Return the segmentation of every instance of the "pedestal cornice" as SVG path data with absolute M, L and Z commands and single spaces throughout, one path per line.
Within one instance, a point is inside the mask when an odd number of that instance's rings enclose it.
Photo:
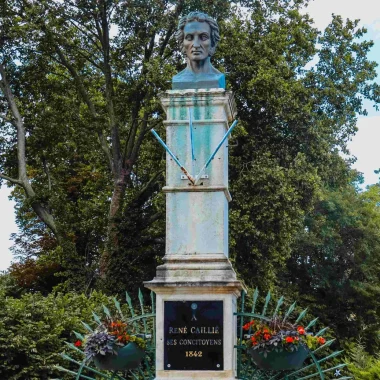
M 223 186 L 186 186 L 188 187 L 182 186 L 166 186 L 162 188 L 163 193 L 185 192 L 220 192 L 220 191 L 224 193 L 228 202 L 232 201 L 232 197 L 227 187 Z
M 195 105 L 202 107 L 203 106 L 207 107 L 220 105 L 224 106 L 228 122 L 230 122 L 236 117 L 236 106 L 232 92 L 221 89 L 200 89 L 196 90 L 192 89 L 188 89 L 184 90 L 169 90 L 161 94 L 160 97 L 161 103 L 167 115 L 169 107 L 191 107 Z M 170 123 L 170 119 L 165 122 Z
M 204 294 L 217 293 L 233 293 L 238 297 L 244 288 L 240 281 L 236 279 L 236 274 L 229 260 L 222 254 L 203 254 L 201 255 L 193 254 L 187 255 L 166 255 L 164 258 L 164 264 L 157 267 L 156 276 L 152 281 L 143 283 L 146 287 L 158 293 L 188 293 L 190 287 L 192 293 Z

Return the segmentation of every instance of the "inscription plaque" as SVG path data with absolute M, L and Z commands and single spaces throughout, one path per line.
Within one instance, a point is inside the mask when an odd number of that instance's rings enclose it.
M 164 301 L 164 370 L 223 370 L 223 301 Z

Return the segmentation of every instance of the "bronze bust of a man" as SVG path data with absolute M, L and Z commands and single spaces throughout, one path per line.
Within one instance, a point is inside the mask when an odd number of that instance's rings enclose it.
M 210 61 L 210 57 L 214 54 L 217 44 L 220 38 L 219 33 L 219 28 L 215 20 L 206 14 L 201 12 L 190 12 L 188 15 L 181 18 L 178 25 L 178 29 L 175 36 L 181 47 L 182 51 L 186 57 L 187 67 L 172 78 L 172 89 L 181 89 L 218 88 L 225 88 L 225 75 L 213 67 Z

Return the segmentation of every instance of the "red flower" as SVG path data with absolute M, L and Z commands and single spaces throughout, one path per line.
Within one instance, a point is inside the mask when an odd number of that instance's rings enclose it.
M 264 334 L 264 339 L 267 340 L 269 340 L 271 337 L 271 335 L 267 333 Z
M 297 328 L 298 333 L 302 335 L 306 334 L 305 333 L 305 329 L 303 328 L 305 327 L 299 326 Z
M 286 337 L 285 341 L 286 339 L 286 343 L 293 343 L 294 339 L 294 338 L 289 336 L 287 337 Z
M 77 340 L 74 344 L 75 347 L 81 347 L 82 343 L 80 340 Z
M 318 339 L 318 343 L 322 345 L 325 344 L 326 340 L 322 337 L 319 337 Z
M 249 322 L 244 325 L 243 328 L 245 330 L 249 330 L 250 327 L 254 324 L 254 320 L 253 320 Z

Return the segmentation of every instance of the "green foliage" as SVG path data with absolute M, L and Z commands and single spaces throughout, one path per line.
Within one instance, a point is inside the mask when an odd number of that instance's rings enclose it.
M 349 343 L 347 360 L 349 369 L 356 380 L 373 380 L 380 379 L 380 359 L 377 355 L 377 358 L 370 355 L 365 351 L 365 346 L 359 341 Z
M 350 180 L 347 164 L 339 155 L 338 147 L 344 151 L 347 138 L 355 132 L 356 114 L 365 113 L 357 96 L 358 92 L 375 101 L 379 101 L 378 85 L 366 83 L 375 77 L 375 64 L 365 58 L 372 43 L 358 41 L 365 31 L 357 27 L 357 21 L 344 23 L 340 17 L 334 17 L 328 28 L 322 33 L 316 30 L 308 16 L 300 14 L 299 9 L 303 2 L 250 2 L 251 10 L 246 17 L 237 10 L 234 16 L 223 23 L 225 37 L 222 41 L 219 53 L 228 72 L 229 85 L 235 93 L 241 127 L 231 146 L 230 186 L 233 197 L 230 216 L 231 226 L 231 256 L 240 275 L 248 285 L 268 289 L 275 288 L 276 278 L 284 269 L 286 261 L 290 256 L 298 233 L 304 226 L 305 217 L 312 209 L 320 197 L 319 193 L 324 186 L 338 187 Z M 316 54 L 320 60 L 312 70 L 306 70 L 305 66 Z
M 18 298 L 27 291 L 26 290 L 22 288 L 18 285 L 16 280 L 11 276 L 5 272 L 0 273 L 0 287 L 2 296 L 6 297 L 10 296 L 11 297 Z
M 132 288 L 141 283 L 143 276 L 151 276 L 158 261 L 163 254 L 164 218 L 163 197 L 157 196 L 163 183 L 164 156 L 160 147 L 151 139 L 149 131 L 151 127 L 162 128 L 163 113 L 158 100 L 158 93 L 170 87 L 170 78 L 183 66 L 173 35 L 179 16 L 193 9 L 201 9 L 218 18 L 228 16 L 229 2 L 225 0 L 204 1 L 194 0 L 181 2 L 156 0 L 124 2 L 114 1 L 67 2 L 63 3 L 43 1 L 31 4 L 17 0 L 1 4 L 5 39 L 2 43 L 0 62 L 5 65 L 10 84 L 24 121 L 27 137 L 28 176 L 32 182 L 36 197 L 27 196 L 17 188 L 13 195 L 17 203 L 17 219 L 21 232 L 16 237 L 15 254 L 22 258 L 22 266 L 30 258 L 37 259 L 36 268 L 51 267 L 55 262 L 59 267 L 59 279 L 66 282 L 60 289 L 84 289 L 99 286 L 107 290 Z M 17 178 L 16 131 L 8 122 L 1 120 L 0 129 L 3 143 L 0 156 L 0 172 Z M 48 210 L 57 225 L 57 232 L 51 233 L 32 210 L 33 202 L 37 202 Z M 0 97 L 0 111 L 13 118 L 4 98 Z M 42 284 L 30 284 L 29 289 L 38 287 Z M 47 288 L 48 292 L 51 281 L 46 278 Z M 141 268 L 146 265 L 150 268 L 142 272 Z M 125 263 L 133 260 L 127 269 Z
M 290 258 L 287 263 L 287 271 L 281 275 L 281 282 L 285 291 L 292 295 L 298 294 L 304 306 L 309 306 L 311 312 L 332 328 L 340 339 L 356 338 L 360 335 L 371 353 L 377 352 L 379 347 L 380 313 L 380 185 L 373 185 L 360 194 L 353 184 L 334 190 L 325 189 L 323 196 L 315 202 L 313 211 L 306 215 L 304 229 L 299 233 Z
M 313 194 L 316 190 L 319 182 L 312 167 L 306 163 L 304 157 L 300 154 L 289 168 L 281 167 L 276 158 L 268 154 L 260 156 L 255 156 L 251 162 L 244 163 L 237 179 L 231 183 L 232 193 L 235 195 L 230 214 L 231 228 L 231 255 L 235 262 L 238 272 L 249 286 L 258 285 L 262 288 L 267 289 L 274 285 L 278 270 L 285 265 L 286 260 L 290 253 L 290 248 L 296 232 L 301 227 L 304 214 L 304 208 L 309 206 L 306 197 L 313 198 Z M 249 149 L 245 145 L 242 150 Z
M 82 320 L 92 320 L 91 310 L 98 310 L 101 304 L 111 305 L 112 301 L 101 293 L 93 292 L 89 295 L 69 293 L 65 294 L 50 294 L 45 297 L 39 293 L 30 293 L 24 294 L 19 298 L 15 298 L 9 295 L 9 287 L 3 287 L 4 276 L 0 276 L 2 284 L 0 291 L 0 378 L 9 380 L 24 379 L 37 380 L 48 379 L 56 377 L 65 378 L 54 366 L 58 364 L 65 364 L 66 369 L 68 365 L 59 355 L 65 348 L 64 341 L 74 342 L 75 338 L 73 331 L 85 333 L 84 327 L 81 323 Z M 77 359 L 82 360 L 79 356 Z
M 372 42 L 364 40 L 365 31 L 357 23 L 334 15 L 325 31 L 318 31 L 309 17 L 299 11 L 308 1 L 242 1 L 236 3 L 246 7 L 243 12 L 226 0 L 147 1 L 29 2 L 13 0 L 2 3 L 4 36 L 0 56 L 25 124 L 27 145 L 27 172 L 36 194 L 32 198 L 16 185 L 13 194 L 20 233 L 15 236 L 15 254 L 22 260 L 9 271 L 16 283 L 28 290 L 48 292 L 59 282 L 59 289 L 64 291 L 100 288 L 109 293 L 135 292 L 143 280 L 150 280 L 164 253 L 165 203 L 161 189 L 164 183 L 165 153 L 150 136 L 149 130 L 154 127 L 164 134 L 164 114 L 159 102 L 159 93 L 170 88 L 170 78 L 184 66 L 173 36 L 178 18 L 192 9 L 202 10 L 217 18 L 221 27 L 221 42 L 213 61 L 220 70 L 227 72 L 228 87 L 235 93 L 240 123 L 230 142 L 230 189 L 233 199 L 230 208 L 230 236 L 231 260 L 246 285 L 269 289 L 286 289 L 293 299 L 296 295 L 344 339 L 357 336 L 363 325 L 379 331 L 379 187 L 372 187 L 362 194 L 355 187 L 349 165 L 338 153 L 346 150 L 346 143 L 356 130 L 357 115 L 364 114 L 363 99 L 380 102 L 379 85 L 374 82 L 376 64 L 367 58 Z M 1 95 L 0 114 L 5 116 L 0 125 L 0 172 L 14 177 L 18 175 L 16 131 L 8 119 L 13 117 Z M 36 202 L 46 208 L 57 224 L 57 231 L 51 231 L 36 215 L 33 206 Z M 370 353 L 374 352 L 379 342 L 364 334 Z M 317 64 L 309 70 L 308 65 L 316 56 Z

